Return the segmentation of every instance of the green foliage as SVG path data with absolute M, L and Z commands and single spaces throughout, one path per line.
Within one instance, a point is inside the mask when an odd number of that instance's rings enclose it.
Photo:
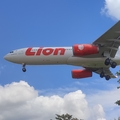
M 120 100 L 116 100 L 118 101 L 114 102 L 118 105 L 120 105 Z
M 120 86 L 118 86 L 117 89 L 120 89 Z
M 118 76 L 120 76 L 120 70 L 115 74 Z
M 120 84 L 120 78 L 117 82 Z M 118 86 L 117 89 L 120 89 L 120 86 Z
M 72 115 L 66 114 L 59 115 L 57 113 L 55 119 L 58 120 L 80 120 L 77 118 L 73 118 Z M 81 120 L 82 120 L 82 119 L 81 118 Z
M 116 82 L 120 83 L 120 79 Z
M 116 120 L 120 120 L 120 117 L 117 118 L 119 119 L 113 119 Z
M 120 100 L 116 100 L 118 101 L 114 102 L 118 105 L 120 105 Z M 118 76 L 120 76 L 120 70 L 115 74 Z M 117 82 L 120 84 L 120 78 Z M 117 89 L 120 89 L 120 86 L 118 86 Z M 119 119 L 118 118 L 118 120 L 119 120 Z

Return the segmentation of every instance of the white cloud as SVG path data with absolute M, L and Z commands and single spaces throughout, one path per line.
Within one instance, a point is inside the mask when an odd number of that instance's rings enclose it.
M 14 82 L 10 84 L 8 84 L 4 86 L 0 86 L 0 120 L 19 120 L 23 119 L 28 120 L 47 120 L 52 119 L 54 120 L 55 116 L 55 114 L 63 114 L 68 113 L 73 115 L 73 117 L 81 118 L 87 120 L 91 119 L 94 120 L 105 120 L 104 116 L 105 114 L 102 106 L 99 104 L 90 105 L 86 99 L 86 95 L 81 92 L 83 91 L 79 90 L 76 90 L 78 91 L 68 93 L 61 97 L 57 95 L 47 96 L 39 95 L 37 90 L 36 90 L 32 87 L 28 85 L 29 84 L 23 81 L 19 81 L 21 82 Z
M 105 112 L 109 114 L 106 114 L 106 118 L 108 119 L 112 119 L 110 118 L 114 119 L 116 117 L 117 119 L 120 115 L 119 112 L 120 114 L 120 109 L 116 109 L 119 107 L 115 104 L 114 104 L 116 101 L 120 99 L 119 93 L 120 95 L 120 89 L 119 91 L 116 87 L 116 89 L 104 91 L 98 91 L 97 94 L 93 94 L 92 96 L 92 94 L 87 96 L 87 98 L 89 105 L 93 105 L 92 106 L 96 104 L 101 104 L 99 105 L 103 106 Z M 100 113 L 102 113 L 101 111 Z
M 106 14 L 106 15 L 116 19 L 119 20 L 120 20 L 120 0 L 105 0 L 104 5 L 104 6 L 101 11 L 102 13 Z

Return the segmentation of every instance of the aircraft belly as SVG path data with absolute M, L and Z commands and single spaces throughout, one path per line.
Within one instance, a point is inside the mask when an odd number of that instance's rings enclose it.
M 76 66 L 89 67 L 99 68 L 102 67 L 106 67 L 105 63 L 104 65 L 105 58 L 89 58 L 75 57 L 71 57 L 67 60 L 67 64 Z
M 67 60 L 68 56 L 25 56 L 22 58 L 20 58 L 19 63 L 20 64 L 24 63 L 28 65 L 44 65 L 47 64 L 45 65 L 54 64 L 67 64 Z
M 104 62 L 106 58 L 91 58 L 75 57 L 73 55 L 71 50 L 70 52 L 66 52 L 66 54 L 64 55 L 55 55 L 57 56 L 53 55 L 45 56 L 46 55 L 34 56 L 27 56 L 23 54 L 19 54 L 19 56 L 17 55 L 12 55 L 11 58 L 12 56 L 12 61 L 10 61 L 18 64 L 22 64 L 24 63 L 28 65 L 44 65 L 65 64 L 77 66 L 88 67 L 100 68 L 101 67 L 109 67 L 105 65 Z M 120 58 L 116 57 L 118 58 L 110 58 L 114 61 L 119 65 L 120 65 Z

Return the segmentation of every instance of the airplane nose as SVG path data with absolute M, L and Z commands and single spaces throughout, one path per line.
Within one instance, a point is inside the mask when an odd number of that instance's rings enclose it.
M 8 52 L 8 54 L 4 56 L 4 59 L 10 62 L 14 61 L 13 60 L 13 56 L 11 56 Z
M 8 55 L 5 55 L 4 58 L 6 60 L 8 60 L 9 59 Z

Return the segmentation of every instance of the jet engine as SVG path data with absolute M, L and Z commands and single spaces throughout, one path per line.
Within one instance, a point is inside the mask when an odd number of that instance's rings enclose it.
M 95 54 L 99 53 L 99 47 L 94 45 L 88 44 L 77 44 L 73 46 L 73 55 L 76 56 L 81 56 L 88 55 Z
M 83 78 L 92 77 L 92 71 L 85 69 L 83 70 L 72 70 L 72 78 L 74 78 L 78 79 L 79 78 Z

